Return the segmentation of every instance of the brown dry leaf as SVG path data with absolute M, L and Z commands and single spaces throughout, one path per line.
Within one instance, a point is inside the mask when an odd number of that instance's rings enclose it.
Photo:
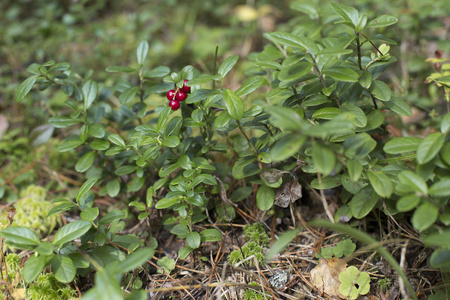
M 294 202 L 300 198 L 302 197 L 302 188 L 298 181 L 294 178 L 293 177 L 290 181 L 284 184 L 279 188 L 276 191 L 274 199 L 274 203 L 279 206 L 285 208 L 289 206 L 289 204 Z
M 322 259 L 316 267 L 311 270 L 311 282 L 320 292 L 325 293 L 330 296 L 337 297 L 343 297 L 339 292 L 339 288 L 340 282 L 338 278 L 340 273 L 346 270 L 347 264 L 341 259 L 335 257 L 330 259 Z

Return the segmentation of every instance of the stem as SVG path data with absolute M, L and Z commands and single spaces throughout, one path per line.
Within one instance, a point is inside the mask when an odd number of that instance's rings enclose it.
M 356 35 L 357 50 L 358 56 L 358 65 L 361 71 L 363 68 L 362 69 L 361 58 L 361 45 L 359 37 L 359 32 L 357 32 Z
M 237 123 L 241 132 L 244 136 L 248 143 L 251 147 L 255 153 L 255 154 L 257 158 L 259 154 L 257 149 L 255 147 L 251 142 L 249 138 L 243 129 L 241 124 L 239 120 L 236 120 Z M 262 165 L 260 161 L 258 159 L 258 165 L 260 169 L 262 169 Z
M 370 41 L 368 37 L 361 32 L 359 33 L 366 38 L 369 42 L 376 50 L 380 55 L 384 55 L 372 41 Z
M 315 71 L 317 72 L 318 76 L 318 77 L 324 88 L 327 88 L 325 80 L 317 65 L 316 61 L 314 57 L 311 53 L 308 53 L 310 56 L 313 62 Z M 330 96 L 330 97 L 337 105 L 340 109 L 341 106 L 339 102 L 339 100 L 332 92 Z

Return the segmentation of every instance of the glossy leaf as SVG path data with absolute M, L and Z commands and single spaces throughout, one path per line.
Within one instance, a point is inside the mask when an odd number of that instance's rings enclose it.
M 199 233 L 197 232 L 190 232 L 186 237 L 186 241 L 189 247 L 193 248 L 191 249 L 195 249 L 199 248 L 201 242 L 201 238 Z
M 80 119 L 73 119 L 69 117 L 61 116 L 57 116 L 55 117 L 51 117 L 49 120 L 50 125 L 51 125 L 56 128 L 63 128 L 75 125 L 80 123 L 83 121 Z
M 388 85 L 385 83 L 381 81 L 377 80 L 374 80 L 369 90 L 376 98 L 382 101 L 389 101 L 391 98 L 392 92 Z
M 367 24 L 366 28 L 371 27 L 386 27 L 394 24 L 398 22 L 398 20 L 396 17 L 388 15 L 381 15 L 372 20 Z
M 426 202 L 422 204 L 414 211 L 413 217 L 412 215 L 411 221 L 414 227 L 415 228 L 420 231 L 424 230 L 428 228 L 435 223 L 438 217 L 439 211 L 439 209 L 434 205 L 429 202 Z
M 419 145 L 417 151 L 417 155 L 416 159 L 419 164 L 424 164 L 432 160 L 439 152 L 443 145 L 445 141 L 445 135 L 439 132 L 435 132 L 427 136 Z
M 333 151 L 328 148 L 324 145 L 319 144 L 315 144 L 312 149 L 312 157 L 314 164 L 318 171 L 322 173 L 325 176 L 329 175 L 333 170 L 335 166 L 336 162 L 336 157 Z
M 360 219 L 364 217 L 370 213 L 378 202 L 378 196 L 376 192 L 369 186 L 367 186 L 356 193 L 352 199 L 348 204 L 351 210 L 352 214 L 355 218 Z
M 283 137 L 274 144 L 270 151 L 270 154 L 272 158 L 272 161 L 282 161 L 290 157 L 295 155 L 300 149 L 306 140 L 306 136 L 300 136 L 297 134 L 288 134 Z
M 420 196 L 419 196 L 415 194 L 410 194 L 412 195 L 405 196 L 397 200 L 396 207 L 398 211 L 403 212 L 409 211 L 415 208 L 419 205 L 421 199 Z
M 429 193 L 434 196 L 437 197 L 446 197 L 450 196 L 450 177 L 444 177 L 434 183 L 429 189 Z
M 233 55 L 224 60 L 224 61 L 219 67 L 217 73 L 220 74 L 221 78 L 224 78 L 229 72 L 236 64 L 239 59 L 239 56 L 237 55 Z
M 366 173 L 372 186 L 376 193 L 380 196 L 384 198 L 389 198 L 393 192 L 393 187 L 392 180 L 386 175 L 382 172 L 380 171 L 376 171 L 370 170 Z
M 119 135 L 115 134 L 112 134 L 108 136 L 108 140 L 114 144 L 121 147 L 125 148 L 125 143 L 121 137 Z
M 125 217 L 125 213 L 121 210 L 120 210 L 117 209 L 110 212 L 99 220 L 98 224 L 101 225 L 111 224 L 112 223 Z
M 138 64 L 142 66 L 148 54 L 149 46 L 148 42 L 144 40 L 142 41 L 141 41 L 137 48 L 136 55 L 137 53 L 137 60 Z
M 14 226 L 10 226 L 5 228 L 0 231 L 0 236 L 4 237 L 6 240 L 11 242 L 18 246 L 37 246 L 40 242 L 39 238 L 31 229 L 24 227 Z
M 84 183 L 83 184 L 80 188 L 77 195 L 76 200 L 79 201 L 79 199 L 85 195 L 95 184 L 98 180 L 97 178 L 90 178 Z
M 428 187 L 426 183 L 422 177 L 408 170 L 399 173 L 398 176 L 400 182 L 408 186 L 411 190 L 412 191 L 418 192 L 424 195 L 428 195 Z
M 23 100 L 33 87 L 37 79 L 40 75 L 34 75 L 29 77 L 19 85 L 16 91 L 14 98 L 16 102 L 20 102 Z
M 123 92 L 119 97 L 119 102 L 124 105 L 129 103 L 135 96 L 139 91 L 139 87 L 133 86 Z
M 71 223 L 69 223 L 60 228 L 58 231 L 55 235 L 52 242 L 54 246 L 60 246 L 66 243 L 74 240 L 80 237 L 86 233 L 91 227 L 92 226 L 91 222 L 87 221 L 75 221 Z
M 91 222 L 95 220 L 98 217 L 99 213 L 99 208 L 97 207 L 90 207 L 92 208 L 88 208 L 82 211 L 80 214 L 81 219 L 85 221 L 89 221 Z
M 170 69 L 166 66 L 157 66 L 144 74 L 144 77 L 147 78 L 160 78 L 165 76 L 169 74 L 170 73 Z
M 357 72 L 352 69 L 348 67 L 338 66 L 334 66 L 324 70 L 323 73 L 326 76 L 328 76 L 337 80 L 345 82 L 358 82 L 360 76 Z
M 358 23 L 359 18 L 359 14 L 357 10 L 354 8 L 346 5 L 340 4 L 334 2 L 330 2 L 331 6 L 334 12 L 342 17 L 346 22 L 354 25 L 353 28 L 355 28 Z
M 111 67 L 107 67 L 106 70 L 108 72 L 123 72 L 127 73 L 136 72 L 137 70 L 133 68 L 126 66 L 109 66 Z
M 442 133 L 445 134 L 450 130 L 450 112 L 443 117 L 441 124 L 441 128 L 440 128 Z
M 98 84 L 91 80 L 89 80 L 83 85 L 82 90 L 84 102 L 84 110 L 86 110 L 90 108 L 90 107 L 97 97 L 99 90 Z
M 54 256 L 51 261 L 52 271 L 55 276 L 55 277 L 59 282 L 68 283 L 72 281 L 75 277 L 76 274 L 76 270 L 72 260 L 67 256 L 66 256 L 59 254 L 55 256 Z
M 119 269 L 121 273 L 126 273 L 135 269 L 145 264 L 148 259 L 149 261 L 154 254 L 156 249 L 148 248 L 142 248 L 132 253 L 124 260 L 119 263 L 118 268 Z
M 238 96 L 232 91 L 226 88 L 223 92 L 223 98 L 225 102 L 225 105 L 229 114 L 232 118 L 236 120 L 240 120 L 243 116 L 244 112 L 244 105 L 242 101 L 239 96 Z
M 383 148 L 383 149 L 386 153 L 393 154 L 399 154 L 416 151 L 422 139 L 414 137 L 394 137 L 393 139 L 387 142 Z
M 35 280 L 38 276 L 43 270 L 46 265 L 46 260 L 47 260 L 46 256 L 41 255 L 39 256 L 31 256 L 25 263 L 20 273 L 25 281 L 25 282 L 30 283 Z
M 257 205 L 260 210 L 265 211 L 269 209 L 273 206 L 275 193 L 273 189 L 265 185 L 261 185 L 258 190 L 256 196 L 256 201 Z
M 405 101 L 394 95 L 392 95 L 389 101 L 383 103 L 393 111 L 400 115 L 411 117 L 412 115 L 412 110 L 411 108 Z
M 109 196 L 114 198 L 115 197 L 119 194 L 120 190 L 120 183 L 118 179 L 114 179 L 110 181 L 109 181 L 106 186 L 106 189 Z
M 200 232 L 201 240 L 202 242 L 206 242 L 221 241 L 223 237 L 221 233 L 221 232 L 216 229 L 210 228 L 211 229 L 206 229 Z
M 95 153 L 94 151 L 90 151 L 81 157 L 77 162 L 75 166 L 76 171 L 82 173 L 88 170 L 93 164 L 95 160 Z

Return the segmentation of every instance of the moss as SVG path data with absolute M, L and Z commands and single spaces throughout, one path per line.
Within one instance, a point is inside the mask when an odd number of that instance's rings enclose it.
M 42 238 L 49 234 L 61 221 L 60 217 L 57 213 L 48 217 L 48 212 L 52 209 L 53 205 L 45 199 L 46 197 L 46 191 L 43 187 L 32 185 L 21 192 L 21 200 L 17 202 L 15 206 L 16 210 L 13 223 L 12 225 L 26 227 L 33 230 Z
M 254 223 L 256 224 L 246 225 L 244 228 L 244 238 L 248 241 L 252 241 L 257 243 L 262 246 L 268 246 L 270 241 L 270 239 L 265 230 L 263 225 L 260 223 Z
M 392 284 L 392 280 L 389 278 L 378 279 L 377 283 L 379 287 L 382 292 L 386 292 L 390 288 Z
M 53 274 L 50 273 L 46 274 L 42 274 L 37 278 L 36 282 L 30 285 L 26 292 L 27 297 L 31 300 L 62 300 L 71 299 L 76 296 L 76 291 L 70 288 L 68 285 L 58 282 Z
M 246 300 L 261 300 L 265 299 L 263 294 L 260 292 L 256 291 L 252 289 L 248 289 L 244 292 L 243 297 L 243 299 Z M 250 282 L 249 285 L 258 287 L 261 285 L 256 282 Z M 270 296 L 270 294 L 266 292 L 267 295 Z M 268 299 L 267 297 L 266 299 Z

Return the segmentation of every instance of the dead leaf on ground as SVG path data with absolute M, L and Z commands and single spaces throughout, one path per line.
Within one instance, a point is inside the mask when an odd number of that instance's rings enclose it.
M 285 208 L 289 206 L 289 204 L 294 202 L 300 198 L 302 197 L 302 188 L 298 181 L 294 178 L 293 177 L 290 181 L 284 184 L 279 188 L 276 191 L 274 199 L 274 203 L 279 206 Z
M 339 288 L 340 282 L 338 278 L 340 273 L 346 270 L 347 264 L 341 259 L 335 257 L 330 259 L 322 259 L 316 267 L 311 270 L 311 282 L 320 292 L 325 293 L 330 296 L 336 296 L 342 298 L 342 296 L 339 292 Z

